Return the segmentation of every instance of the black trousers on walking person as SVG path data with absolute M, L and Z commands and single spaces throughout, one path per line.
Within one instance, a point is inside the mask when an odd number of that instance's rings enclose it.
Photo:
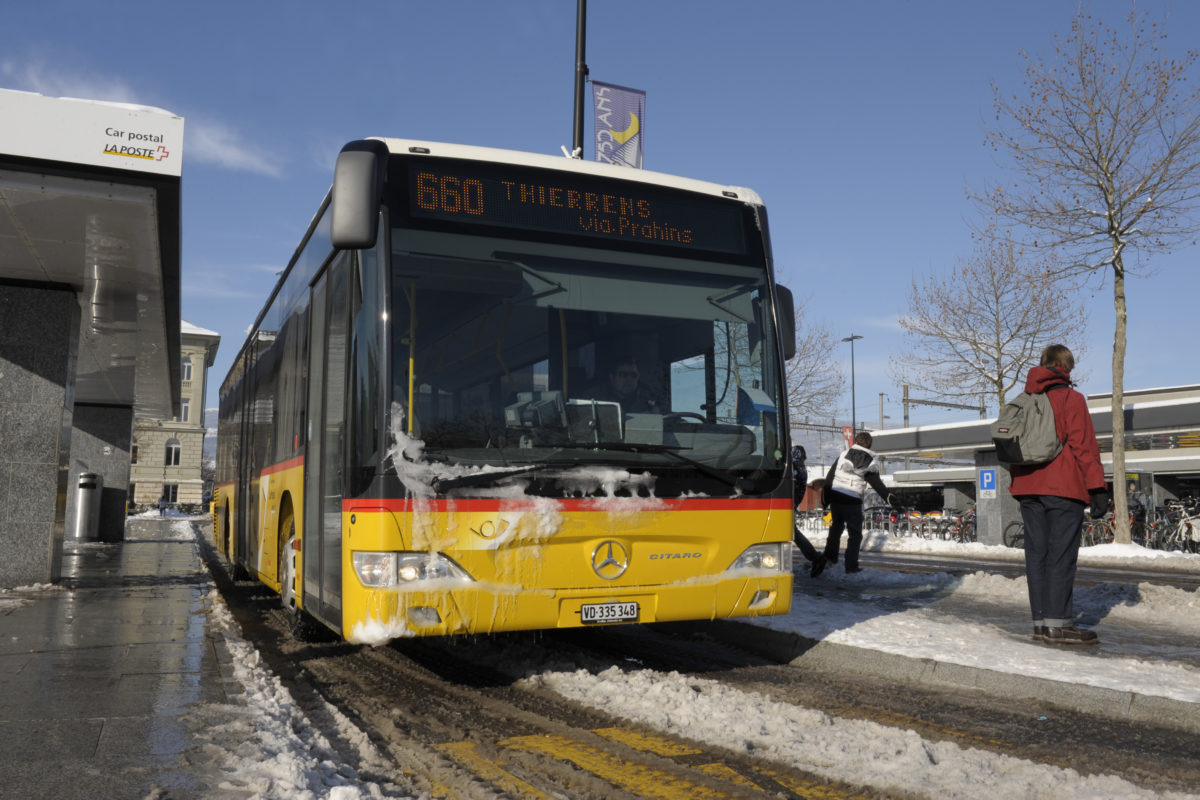
M 824 550 L 824 556 L 829 563 L 837 563 L 841 536 L 844 529 L 848 534 L 844 567 L 847 572 L 854 572 L 859 570 L 859 554 L 862 541 L 863 511 L 861 502 L 840 503 L 832 502 L 829 507 L 831 515 L 831 522 Z
M 1044 495 L 1020 497 L 1020 507 L 1025 530 L 1024 543 L 1028 592 L 1032 619 L 1035 626 L 1064 627 L 1073 625 L 1073 592 L 1085 505 L 1077 500 Z
M 815 562 L 818 557 L 818 553 L 813 545 L 797 527 L 794 532 L 794 536 L 793 540 L 800 550 L 805 559 L 811 562 Z
M 819 557 L 814 545 L 801 533 L 798 518 L 795 526 L 793 540 L 806 560 L 814 563 Z M 801 468 L 797 468 L 793 492 L 793 509 L 797 508 L 802 503 L 807 490 L 807 472 Z

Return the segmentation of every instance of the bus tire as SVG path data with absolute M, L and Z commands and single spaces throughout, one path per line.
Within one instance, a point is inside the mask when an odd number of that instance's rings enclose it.
M 287 621 L 287 632 L 296 640 L 302 642 L 310 642 L 319 640 L 322 628 L 309 614 L 299 607 L 296 599 L 295 540 L 296 542 L 294 514 L 289 510 L 283 521 L 278 550 L 278 574 L 280 581 L 280 598 L 281 606 Z

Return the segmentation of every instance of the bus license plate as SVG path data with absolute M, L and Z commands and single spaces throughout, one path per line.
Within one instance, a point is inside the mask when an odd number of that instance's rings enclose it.
M 611 602 L 609 603 L 585 604 L 581 605 L 581 621 L 586 624 L 613 622 L 629 622 L 638 620 L 639 607 L 637 602 Z

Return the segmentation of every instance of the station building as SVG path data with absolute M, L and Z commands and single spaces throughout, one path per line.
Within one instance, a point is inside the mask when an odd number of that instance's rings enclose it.
M 84 489 L 99 499 L 96 529 L 101 540 L 123 536 L 135 418 L 170 419 L 180 415 L 180 187 L 184 120 L 159 108 L 61 98 L 0 89 L 0 326 L 0 588 L 56 581 L 73 501 Z
M 170 507 L 201 510 L 211 487 L 205 485 L 202 468 L 204 439 L 206 434 L 204 423 L 204 402 L 206 394 L 208 370 L 214 363 L 220 339 L 219 334 L 191 324 L 184 319 L 181 323 L 180 410 L 178 415 L 168 420 L 139 418 L 135 420 L 132 444 L 129 495 L 132 508 L 139 509 L 155 505 L 161 496 Z

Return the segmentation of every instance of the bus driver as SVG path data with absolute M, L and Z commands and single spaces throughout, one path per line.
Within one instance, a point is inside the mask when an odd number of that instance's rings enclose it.
M 602 385 L 596 392 L 596 399 L 621 403 L 623 413 L 658 413 L 660 409 L 656 400 L 640 383 L 639 369 L 636 360 L 629 358 L 616 360 L 609 371 L 607 385 Z

